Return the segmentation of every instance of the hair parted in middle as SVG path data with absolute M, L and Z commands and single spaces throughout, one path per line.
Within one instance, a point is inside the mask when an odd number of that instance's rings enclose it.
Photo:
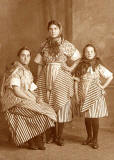
M 62 33 L 62 27 L 61 23 L 56 20 L 52 20 L 48 22 L 48 32 L 51 25 L 55 25 L 59 27 L 59 28 Z
M 20 57 L 21 52 L 24 50 L 28 50 L 30 53 L 30 57 L 31 55 L 31 50 L 26 46 L 22 46 L 24 47 L 20 48 L 17 54 L 18 57 Z
M 92 67 L 93 71 L 95 71 L 96 67 L 100 64 L 102 64 L 102 62 L 98 56 L 97 58 L 97 53 L 96 49 L 93 44 L 87 44 L 83 49 L 83 54 L 80 62 L 76 68 L 75 75 L 79 77 L 84 75 L 87 71 L 90 66 Z M 95 57 L 94 58 L 90 60 L 85 57 L 85 51 L 87 47 L 92 47 L 93 48 L 95 53 Z

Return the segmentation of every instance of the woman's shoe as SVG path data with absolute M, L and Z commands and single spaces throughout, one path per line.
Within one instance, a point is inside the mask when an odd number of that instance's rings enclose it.
M 53 143 L 57 143 L 58 140 L 57 137 L 51 137 L 50 139 L 45 142 L 48 144 Z
M 40 149 L 36 146 L 31 145 L 33 146 L 31 146 L 30 144 L 28 148 L 33 150 L 37 150 Z
M 32 139 L 28 141 L 28 148 L 34 150 L 38 150 L 38 148 L 35 144 L 33 139 Z
M 57 145 L 62 146 L 64 146 L 64 140 L 62 138 L 58 138 Z
M 83 142 L 82 141 L 82 145 L 87 145 L 92 144 L 92 138 L 86 138 L 88 139 Z
M 93 142 L 92 145 L 93 150 L 94 149 L 98 149 L 99 147 L 98 143 L 97 142 Z
M 11 145 L 12 141 L 12 138 L 11 133 L 9 133 L 8 137 L 8 141 Z
M 53 138 L 48 139 L 50 140 L 46 140 L 47 145 L 48 144 L 53 143 Z
M 41 150 L 45 150 L 47 148 L 43 146 L 38 146 L 38 149 Z
M 39 150 L 45 150 L 46 149 L 44 145 L 43 136 L 43 134 L 42 134 L 38 136 L 37 135 L 36 142 L 37 140 L 37 145 Z

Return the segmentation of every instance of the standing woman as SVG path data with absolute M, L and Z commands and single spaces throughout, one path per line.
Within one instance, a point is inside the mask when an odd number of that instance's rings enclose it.
M 72 97 L 74 93 L 73 86 L 73 80 L 71 74 L 73 70 L 77 65 L 81 56 L 80 55 L 79 51 L 69 42 L 63 38 L 62 32 L 62 28 L 61 24 L 54 20 L 53 20 L 48 23 L 48 28 L 49 36 L 41 45 L 40 50 L 37 55 L 35 59 L 35 61 L 38 65 L 38 71 L 37 73 L 39 90 L 39 94 L 43 101 L 47 102 L 47 100 L 52 107 L 53 107 L 57 114 L 57 119 L 58 125 L 57 123 L 58 129 L 58 134 L 54 127 L 52 130 L 53 130 L 53 140 L 55 141 L 56 137 L 57 139 L 57 144 L 61 146 L 64 145 L 62 138 L 64 123 L 68 122 L 72 120 L 72 111 L 70 103 L 71 97 Z M 73 64 L 69 67 L 67 64 L 67 60 L 72 60 Z
M 32 74 L 29 69 L 28 65 L 30 61 L 31 57 L 31 53 L 29 49 L 25 47 L 19 50 L 18 55 L 18 61 L 15 61 L 7 70 L 4 76 L 4 78 L 2 86 L 1 95 L 2 109 L 6 120 L 7 120 L 11 134 L 15 144 L 18 146 L 22 145 L 23 143 L 28 142 L 30 150 L 31 149 L 39 149 L 43 150 L 45 149 L 43 141 L 43 133 L 49 128 L 54 126 L 54 121 L 56 121 L 56 115 L 53 109 L 47 104 L 47 105 L 43 103 L 39 102 L 39 100 L 34 91 L 37 87 L 33 82 L 33 78 Z
M 83 145 L 93 145 L 91 146 L 95 149 L 98 149 L 98 142 L 99 124 L 99 120 L 100 118 L 108 116 L 108 111 L 105 99 L 104 92 L 105 94 L 104 89 L 109 85 L 113 78 L 113 74 L 105 67 L 103 66 L 101 61 L 99 57 L 97 57 L 97 53 L 95 47 L 91 44 L 87 44 L 84 48 L 82 58 L 76 69 L 75 76 L 76 74 L 75 81 L 75 87 L 77 103 L 79 103 L 81 112 L 83 112 L 85 117 L 85 123 L 87 134 L 87 138 L 83 143 Z M 105 79 L 104 84 L 101 80 L 101 77 Z

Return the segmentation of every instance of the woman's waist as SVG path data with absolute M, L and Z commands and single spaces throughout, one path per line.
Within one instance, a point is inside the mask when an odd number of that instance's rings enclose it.
M 60 67 L 61 69 L 61 63 L 48 63 L 47 67 L 46 68 L 48 69 L 46 69 L 49 75 L 49 71 L 50 73 L 50 74 L 57 71 L 57 69 L 58 71 Z
M 61 62 L 49 62 L 51 63 L 47 63 L 46 66 L 52 66 L 50 65 L 54 66 L 52 65 L 61 66 Z
M 95 80 L 99 80 L 99 77 L 95 75 L 88 75 L 90 76 L 85 75 L 80 78 L 82 81 L 88 81 Z

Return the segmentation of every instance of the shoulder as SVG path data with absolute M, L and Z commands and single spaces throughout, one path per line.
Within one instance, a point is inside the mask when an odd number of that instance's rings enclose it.
M 101 64 L 100 63 L 97 67 L 98 70 L 103 70 L 101 71 L 109 70 Z
M 101 74 L 104 78 L 107 78 L 113 75 L 113 73 L 109 71 L 106 67 L 101 64 L 100 63 L 97 67 L 97 68 Z
M 76 50 L 75 46 L 73 44 L 66 40 L 64 40 L 62 44 L 62 48 L 64 52 L 64 54 L 69 55 L 67 56 L 72 56 Z
M 24 71 L 22 68 L 18 67 L 13 71 L 12 76 L 13 77 L 21 77 L 23 75 Z
M 11 77 L 18 74 L 19 70 L 19 68 L 17 64 L 17 62 L 14 62 L 12 63 L 8 65 L 7 65 L 5 74 L 6 74 L 7 77 Z
M 14 63 L 15 68 L 12 74 L 12 75 L 16 75 L 20 76 L 23 75 L 26 70 L 18 61 Z
M 65 40 L 63 41 L 63 45 L 65 45 L 67 47 L 75 48 L 75 47 L 72 43 L 67 40 Z

